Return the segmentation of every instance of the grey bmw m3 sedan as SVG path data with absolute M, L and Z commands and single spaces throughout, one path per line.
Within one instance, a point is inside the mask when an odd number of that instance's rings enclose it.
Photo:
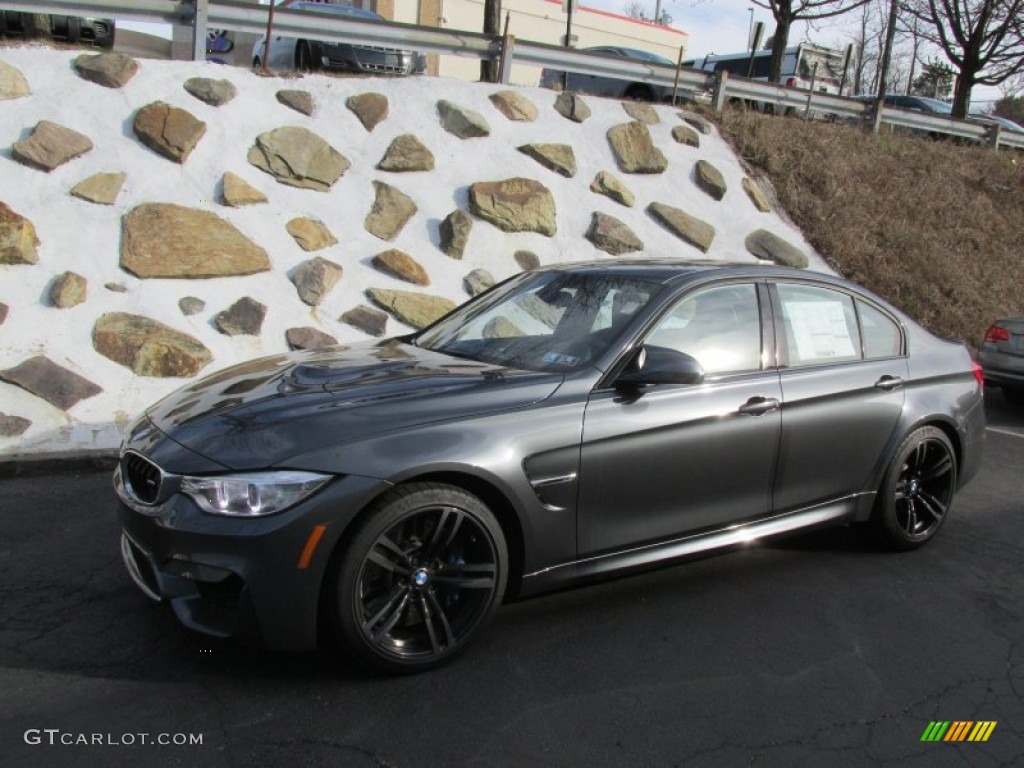
M 152 406 L 129 428 L 115 474 L 124 561 L 133 580 L 150 598 L 168 603 L 185 626 L 217 636 L 256 632 L 273 649 L 312 650 L 322 638 L 345 653 L 391 673 L 420 671 L 446 663 L 470 643 L 500 603 L 617 574 L 628 573 L 813 527 L 866 522 L 890 548 L 913 549 L 933 539 L 950 513 L 955 494 L 975 473 L 981 459 L 984 425 L 981 372 L 963 345 L 938 339 L 877 296 L 837 277 L 778 267 L 649 260 L 605 261 L 521 272 L 423 330 L 398 338 L 274 356 L 238 365 L 186 386 Z

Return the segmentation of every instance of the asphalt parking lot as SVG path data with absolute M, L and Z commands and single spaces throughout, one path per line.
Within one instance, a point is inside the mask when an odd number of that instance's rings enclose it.
M 1024 412 L 990 391 L 988 444 L 984 469 L 960 497 L 943 531 L 927 548 L 907 555 L 882 552 L 860 531 L 843 529 L 814 533 L 648 574 L 506 606 L 472 650 L 448 668 L 410 678 L 376 678 L 328 654 L 282 655 L 193 635 L 180 627 L 168 611 L 138 594 L 120 563 L 109 471 L 91 470 L 0 478 L 0 762 L 6 766 L 234 766 L 319 765 L 400 768 L 447 766 L 902 766 L 1024 765 L 1024 503 L 1020 489 L 1024 455 Z M 995 722 L 985 742 L 924 742 L 922 737 L 932 721 Z

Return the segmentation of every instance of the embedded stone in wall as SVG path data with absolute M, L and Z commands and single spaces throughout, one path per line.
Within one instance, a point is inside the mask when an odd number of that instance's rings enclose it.
M 33 223 L 28 219 L 16 213 L 4 203 L 0 201 L 0 264 L 38 264 L 38 256 L 36 248 L 40 243 Z
M 93 148 L 93 143 L 87 136 L 48 120 L 40 120 L 29 137 L 15 143 L 12 148 L 12 158 L 23 165 L 48 172 L 84 154 Z
M 674 140 L 678 143 L 697 148 L 701 145 L 699 135 L 695 130 L 687 126 L 679 125 L 673 127 L 671 134 Z
M 87 80 L 108 88 L 121 88 L 137 73 L 139 66 L 136 60 L 129 56 L 119 53 L 106 52 L 92 55 L 84 54 L 77 57 L 73 63 L 75 69 L 79 76 Z
M 294 89 L 283 89 L 276 92 L 276 98 L 278 102 L 298 112 L 307 116 L 312 116 L 315 110 L 315 103 L 312 95 L 309 91 Z
M 253 204 L 264 203 L 268 201 L 267 196 L 234 173 L 229 171 L 224 173 L 222 180 L 222 201 L 224 205 L 231 207 L 240 207 Z
M 343 269 L 339 264 L 321 257 L 316 257 L 301 264 L 292 276 L 292 280 L 302 301 L 311 306 L 318 306 L 325 298 L 342 277 Z
M 70 194 L 83 200 L 97 204 L 110 205 L 115 203 L 126 179 L 126 174 L 122 172 L 116 173 L 98 173 L 91 176 L 79 183 L 71 190 Z
M 525 335 L 520 328 L 503 316 L 492 318 L 485 326 L 482 334 L 484 338 L 492 339 L 497 338 L 513 338 Z
M 375 200 L 370 212 L 364 222 L 364 226 L 367 231 L 379 238 L 386 241 L 392 241 L 417 211 L 417 206 L 413 200 L 394 187 L 379 181 L 374 181 L 375 195 Z
M 721 201 L 725 195 L 727 188 L 724 178 L 720 171 L 710 163 L 703 159 L 696 162 L 694 171 L 696 183 L 699 188 L 717 201 Z
M 503 231 L 508 232 L 532 231 L 551 237 L 557 232 L 555 201 L 550 191 L 542 184 L 534 180 L 519 177 L 495 182 L 478 182 L 470 185 L 469 196 L 470 208 L 473 214 L 493 224 Z
M 621 103 L 624 110 L 632 119 L 642 122 L 648 125 L 654 125 L 660 123 L 660 118 L 656 110 L 649 104 L 637 101 L 623 101 Z
M 267 310 L 266 306 L 251 297 L 242 297 L 227 309 L 217 314 L 214 319 L 215 326 L 222 333 L 229 336 L 244 335 L 259 336 Z
M 585 235 L 596 247 L 610 254 L 616 255 L 643 250 L 644 245 L 642 240 L 623 222 L 611 216 L 594 211 L 591 224 Z
M 350 167 L 349 161 L 322 138 L 306 128 L 291 126 L 272 130 L 259 135 L 253 147 L 249 150 L 247 158 L 250 163 L 273 176 L 279 183 L 326 192 Z
M 126 285 L 122 283 L 116 282 L 108 282 L 104 284 L 106 290 L 116 293 L 127 293 L 128 289 Z
M 554 104 L 554 108 L 559 114 L 568 119 L 578 123 L 582 123 L 592 115 L 591 111 L 589 107 L 578 93 L 570 92 L 562 92 L 557 97 Z
M 543 166 L 565 177 L 572 178 L 576 172 L 576 161 L 572 146 L 565 144 L 528 144 L 517 147 L 519 151 L 535 160 Z
M 232 225 L 210 212 L 166 203 L 143 203 L 124 216 L 122 224 L 122 243 L 120 267 L 139 278 L 202 278 L 249 275 L 270 270 L 270 262 L 267 252 L 247 238 Z
M 321 250 L 337 243 L 337 239 L 323 223 L 316 219 L 299 217 L 287 222 L 286 229 L 304 251 L 311 252 Z
M 32 421 L 25 418 L 4 413 L 0 413 L 0 437 L 17 437 L 24 433 L 31 426 Z
M 748 177 L 744 177 L 742 181 L 742 186 L 744 190 L 757 210 L 761 212 L 772 212 L 772 205 L 764 191 L 756 181 Z
M 538 268 L 540 265 L 540 259 L 535 253 L 525 250 L 520 250 L 515 252 L 513 257 L 520 269 L 525 271 Z
M 750 253 L 760 259 L 769 260 L 781 265 L 803 269 L 807 267 L 809 263 L 808 258 L 804 252 L 777 235 L 765 229 L 758 229 L 747 236 L 745 240 L 745 246 Z
M 677 208 L 656 202 L 650 204 L 647 209 L 648 213 L 671 232 L 682 240 L 704 252 L 709 249 L 715 236 L 715 230 L 713 226 L 706 222 L 688 214 Z
M 678 113 L 679 117 L 702 134 L 709 135 L 713 132 L 713 125 L 703 117 L 693 112 L 687 110 L 683 110 Z
M 0 380 L 17 386 L 59 408 L 66 411 L 82 400 L 95 396 L 103 391 L 101 387 L 79 375 L 53 362 L 42 354 L 29 359 L 14 367 L 0 372 Z
M 664 155 L 654 144 L 647 126 L 639 121 L 633 121 L 629 123 L 614 126 L 608 130 L 607 137 L 620 170 L 625 173 L 652 174 L 664 172 L 668 164 Z
M 471 296 L 475 296 L 486 291 L 496 284 L 496 280 L 490 272 L 482 268 L 476 268 L 463 277 L 463 289 Z
M 0 60 L 0 100 L 11 100 L 24 97 L 31 94 L 31 90 L 27 81 L 23 74 L 16 68 Z
M 378 169 L 391 172 L 416 172 L 433 170 L 435 166 L 435 159 L 430 150 L 413 134 L 403 134 L 394 139 L 377 165 Z
M 368 334 L 375 337 L 382 337 L 386 334 L 387 313 L 364 305 L 360 305 L 342 314 L 339 320 Z
M 156 101 L 142 108 L 136 114 L 133 121 L 133 129 L 140 142 L 158 154 L 177 163 L 183 164 L 206 132 L 206 124 L 186 111 L 161 101 Z
M 87 292 L 87 280 L 82 276 L 70 271 L 65 271 L 52 282 L 48 293 L 50 302 L 53 307 L 64 309 L 73 307 L 82 303 L 86 300 Z
M 456 209 L 441 222 L 439 229 L 441 250 L 447 255 L 452 258 L 461 260 L 464 254 L 473 223 L 471 216 L 462 209 Z
M 160 377 L 192 377 L 212 361 L 213 357 L 210 351 L 197 339 L 147 317 L 125 313 L 115 312 L 105 314 L 98 318 L 93 328 L 92 339 L 94 349 L 100 354 L 141 376 Z
M 633 193 L 619 179 L 609 172 L 605 171 L 601 171 L 596 176 L 590 186 L 590 190 L 596 193 L 604 195 L 624 206 L 633 207 L 635 200 Z
M 378 93 L 364 93 L 349 97 L 346 101 L 347 108 L 354 113 L 366 130 L 372 132 L 377 125 L 388 117 L 389 105 L 387 97 Z
M 457 305 L 452 301 L 444 297 L 406 291 L 371 288 L 366 291 L 367 296 L 401 322 L 417 329 L 425 327 L 454 309 Z
M 229 81 L 225 79 L 215 79 L 200 77 L 191 77 L 182 85 L 186 91 L 196 98 L 211 106 L 219 107 L 231 101 L 237 94 L 237 88 Z
M 179 309 L 184 316 L 193 316 L 203 311 L 206 305 L 204 301 L 196 297 L 186 296 L 179 300 L 178 305 Z
M 501 91 L 489 95 L 489 98 L 496 108 L 508 119 L 512 121 L 533 122 L 538 118 L 538 110 L 532 102 L 520 93 L 513 91 Z
M 336 338 L 324 332 L 312 327 L 287 328 L 286 335 L 286 342 L 290 350 L 300 350 L 328 348 L 337 344 Z
M 430 284 L 429 276 L 424 268 L 408 254 L 396 249 L 389 249 L 373 257 L 371 263 L 374 268 L 397 279 L 425 287 Z
M 481 114 L 475 111 L 458 105 L 446 100 L 441 100 L 436 103 L 442 127 L 447 131 L 461 139 L 465 139 L 490 136 L 489 124 Z
M 9 308 L 7 304 L 0 302 L 0 326 L 6 321 L 9 313 Z

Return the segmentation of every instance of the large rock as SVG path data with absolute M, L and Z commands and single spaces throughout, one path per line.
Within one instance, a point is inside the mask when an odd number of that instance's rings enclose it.
M 17 386 L 63 410 L 68 410 L 81 400 L 91 397 L 103 391 L 101 387 L 79 375 L 53 362 L 44 356 L 40 355 L 29 359 L 14 367 L 0 372 L 0 380 Z
M 542 184 L 534 180 L 519 177 L 495 182 L 478 182 L 471 185 L 469 192 L 470 208 L 473 214 L 493 224 L 505 232 L 533 231 L 551 237 L 557 232 L 555 201 L 550 191 Z
M 518 147 L 519 151 L 535 160 L 543 166 L 563 176 L 570 178 L 574 177 L 576 173 L 576 161 L 572 146 L 565 144 L 552 144 L 536 143 L 523 145 Z
M 436 103 L 442 127 L 447 131 L 462 139 L 490 136 L 490 128 L 485 118 L 478 112 L 458 105 L 446 100 L 441 100 Z
M 315 110 L 315 103 L 312 95 L 309 91 L 294 89 L 281 89 L 276 94 L 276 98 L 278 102 L 298 112 L 307 116 L 312 116 Z
M 375 195 L 375 200 L 370 212 L 365 219 L 364 226 L 367 231 L 381 239 L 388 241 L 393 240 L 417 211 L 417 207 L 413 200 L 394 187 L 379 181 L 374 181 Z
M 316 257 L 301 264 L 293 274 L 292 279 L 301 300 L 308 305 L 313 306 L 319 305 L 342 277 L 343 269 L 341 265 L 321 257 Z
M 31 167 L 48 172 L 93 149 L 93 143 L 88 137 L 73 130 L 47 120 L 41 120 L 35 127 L 29 137 L 15 143 L 12 148 L 12 156 L 18 162 Z
M 230 81 L 223 79 L 218 80 L 202 77 L 191 77 L 183 85 L 184 89 L 196 98 L 211 106 L 219 107 L 231 101 L 237 94 L 237 89 Z
M 349 97 L 346 101 L 346 105 L 356 116 L 367 131 L 372 131 L 377 125 L 388 117 L 389 105 L 387 97 L 378 93 L 364 93 Z
M 102 315 L 94 324 L 92 337 L 94 349 L 100 354 L 130 369 L 137 375 L 155 377 L 192 377 L 213 360 L 212 354 L 200 341 L 189 335 L 178 331 L 155 320 L 142 316 L 116 312 Z
M 625 173 L 652 174 L 664 172 L 668 164 L 664 155 L 654 144 L 647 126 L 638 120 L 615 126 L 609 129 L 607 136 L 620 170 Z
M 678 143 L 697 148 L 700 146 L 700 140 L 698 132 L 688 126 L 679 125 L 673 127 L 671 133 L 674 140 Z
M 322 349 L 337 345 L 337 338 L 315 328 L 308 327 L 290 328 L 286 330 L 286 342 L 290 350 Z
M 502 91 L 488 95 L 489 98 L 496 108 L 507 118 L 512 121 L 534 122 L 538 116 L 538 110 L 532 102 L 520 93 L 513 91 Z
M 591 224 L 585 236 L 598 248 L 610 254 L 617 255 L 643 250 L 644 246 L 643 241 L 623 222 L 611 216 L 594 211 Z
M 299 217 L 287 222 L 286 229 L 304 251 L 314 252 L 338 243 L 337 239 L 323 223 L 315 219 Z
M 538 268 L 540 265 L 540 260 L 538 256 L 531 251 L 525 250 L 517 250 L 513 257 L 520 269 L 525 271 Z
M 366 291 L 369 298 L 390 313 L 401 322 L 417 329 L 425 327 L 454 309 L 457 305 L 452 301 L 444 297 L 406 291 L 371 288 Z
M 222 201 L 224 205 L 231 207 L 241 207 L 253 204 L 265 203 L 269 200 L 266 195 L 232 172 L 228 171 L 224 173 L 222 180 Z
M 677 208 L 656 202 L 650 204 L 647 209 L 649 214 L 679 238 L 703 252 L 707 252 L 711 245 L 715 236 L 715 230 L 712 225 Z
M 192 316 L 198 314 L 204 310 L 206 305 L 204 301 L 196 297 L 191 296 L 187 296 L 180 299 L 178 303 L 179 309 L 184 316 Z
M 695 179 L 698 187 L 710 196 L 717 201 L 721 201 L 726 194 L 727 188 L 724 178 L 720 171 L 708 161 L 701 159 L 696 162 L 694 171 L 695 175 Z
M 617 178 L 609 172 L 605 171 L 600 171 L 596 176 L 590 186 L 590 190 L 596 193 L 604 195 L 626 207 L 633 207 L 635 200 L 633 193 Z
M 36 248 L 40 243 L 33 223 L 28 219 L 16 213 L 4 203 L 0 201 L 0 264 L 38 264 L 38 256 Z
M 360 305 L 342 314 L 339 320 L 368 334 L 375 337 L 381 337 L 385 335 L 388 315 L 384 312 L 364 305 Z
M 687 110 L 683 110 L 678 113 L 679 117 L 702 134 L 709 135 L 713 132 L 713 125 L 702 116 Z
M 92 175 L 75 186 L 69 193 L 74 196 L 92 203 L 106 205 L 114 205 L 126 179 L 126 174 L 122 172 L 115 173 L 99 173 Z
M 24 97 L 30 95 L 31 91 L 28 82 L 20 71 L 16 68 L 0 60 L 0 101 L 5 100 L 11 100 Z
M 591 111 L 589 107 L 577 93 L 571 92 L 562 92 L 557 97 L 554 104 L 554 108 L 559 114 L 568 119 L 578 123 L 582 123 L 592 115 Z
M 772 212 L 772 204 L 765 192 L 757 182 L 749 177 L 744 177 L 742 181 L 742 187 L 757 210 L 761 212 Z
M 131 210 L 123 219 L 120 267 L 140 278 L 201 278 L 248 275 L 270 270 L 270 262 L 267 252 L 244 236 L 232 225 L 210 212 L 166 203 L 145 203 Z
M 472 218 L 467 212 L 461 209 L 457 209 L 442 220 L 439 227 L 440 243 L 441 250 L 447 255 L 452 258 L 461 260 L 464 254 L 472 228 Z
M 463 289 L 471 296 L 475 296 L 488 290 L 496 284 L 496 280 L 490 272 L 482 268 L 476 268 L 463 277 Z
M 760 259 L 769 260 L 781 265 L 803 269 L 807 267 L 809 263 L 807 255 L 801 250 L 777 235 L 765 229 L 758 229 L 747 236 L 745 240 L 745 246 L 750 253 Z
M 425 287 L 431 283 L 429 277 L 423 266 L 406 253 L 396 249 L 389 249 L 373 257 L 371 263 L 374 268 L 397 279 Z
M 624 110 L 633 120 L 637 120 L 648 125 L 654 125 L 660 123 L 660 118 L 656 110 L 649 104 L 636 101 L 623 101 L 622 106 Z
M 429 149 L 413 134 L 404 134 L 395 138 L 391 143 L 377 166 L 378 169 L 391 172 L 416 172 L 433 170 L 435 166 L 435 158 Z
M 0 326 L 6 321 L 9 313 L 9 308 L 7 304 L 0 302 Z
M 133 130 L 142 143 L 157 153 L 177 163 L 184 163 L 206 131 L 206 124 L 196 118 L 187 111 L 159 101 L 141 108 L 136 114 L 133 121 Z
M 74 61 L 74 67 L 80 77 L 108 88 L 122 88 L 137 72 L 139 67 L 137 62 L 132 57 L 119 53 L 106 52 L 93 55 L 84 54 L 77 57 Z
M 267 311 L 267 307 L 253 298 L 246 296 L 236 302 L 227 309 L 217 314 L 214 319 L 215 326 L 222 333 L 229 336 L 244 335 L 259 336 L 264 318 Z
M 49 293 L 49 300 L 53 307 L 64 309 L 76 306 L 84 302 L 87 296 L 87 279 L 78 274 L 70 271 L 65 271 L 54 279 L 50 286 Z
M 4 413 L 0 413 L 0 437 L 17 437 L 24 433 L 32 424 L 31 420 L 21 417 Z
M 292 126 L 279 128 L 259 135 L 253 147 L 249 150 L 247 158 L 252 164 L 275 177 L 282 184 L 326 192 L 350 167 L 349 161 L 318 135 L 305 128 Z

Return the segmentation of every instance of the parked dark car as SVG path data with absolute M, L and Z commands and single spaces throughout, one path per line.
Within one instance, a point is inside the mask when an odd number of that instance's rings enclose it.
M 670 101 L 672 93 L 672 87 L 648 83 L 626 77 L 601 76 L 569 72 L 566 90 L 585 94 L 654 102 Z M 613 46 L 601 46 L 582 49 L 585 52 L 608 57 L 632 59 L 644 63 L 675 69 L 676 63 L 659 55 L 636 49 Z M 564 71 L 545 68 L 541 74 L 539 86 L 557 89 L 563 89 L 565 75 Z M 691 98 L 684 94 L 684 98 Z
M 423 330 L 400 338 L 269 357 L 238 365 L 187 386 L 151 407 L 129 428 L 115 475 L 125 564 L 142 592 L 168 601 L 184 625 L 222 637 L 255 625 L 269 646 L 311 650 L 321 629 L 346 653 L 389 671 L 420 671 L 446 662 L 468 644 L 500 602 L 819 526 L 870 521 L 884 542 L 897 549 L 919 548 L 941 529 L 957 491 L 979 468 L 984 428 L 981 374 L 964 345 L 937 339 L 884 301 L 848 281 L 806 271 L 763 266 L 614 260 L 522 272 Z
M 102 48 L 112 48 L 114 44 L 116 23 L 113 19 L 56 15 L 43 15 L 47 20 L 46 31 L 55 40 L 71 44 L 89 43 Z M 13 11 L 0 11 L 0 37 L 35 37 L 41 32 L 36 23 L 39 15 Z
M 978 355 L 979 361 L 983 369 L 985 381 L 1001 388 L 1005 397 L 1012 402 L 1024 404 L 1024 316 L 997 320 L 988 329 Z

